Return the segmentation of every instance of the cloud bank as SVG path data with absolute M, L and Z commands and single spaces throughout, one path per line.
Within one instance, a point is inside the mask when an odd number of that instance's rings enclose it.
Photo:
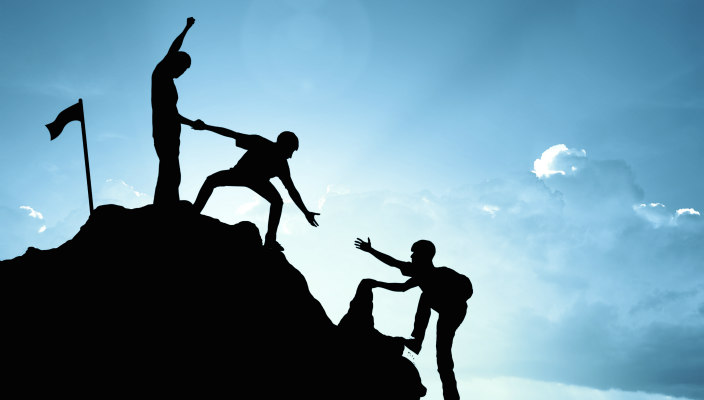
M 421 238 L 431 239 L 438 249 L 436 265 L 448 265 L 471 277 L 476 293 L 470 301 L 468 318 L 455 339 L 456 369 L 463 378 L 509 376 L 581 386 L 605 393 L 647 392 L 660 399 L 656 394 L 704 398 L 704 385 L 699 376 L 704 367 L 701 351 L 704 346 L 704 277 L 702 273 L 704 222 L 696 207 L 673 210 L 658 202 L 644 202 L 645 195 L 626 161 L 591 159 L 585 151 L 556 145 L 539 159 L 542 163 L 526 174 L 464 186 L 439 195 L 428 192 L 409 194 L 387 192 L 357 193 L 351 190 L 343 193 L 328 192 L 321 203 L 321 232 L 311 232 L 300 218 L 291 217 L 289 242 L 296 242 L 287 253 L 288 258 L 311 259 L 295 252 L 297 248 L 310 248 L 315 237 L 316 258 L 337 261 L 320 269 L 309 267 L 310 285 L 334 320 L 344 313 L 358 280 L 367 277 L 389 281 L 403 281 L 402 275 L 352 248 L 355 237 L 370 237 L 374 247 L 400 259 L 409 259 L 411 243 Z M 409 336 L 418 293 L 405 296 L 379 292 L 375 311 L 376 323 L 384 333 Z M 416 362 L 424 379 L 436 376 L 434 354 L 420 354 Z M 429 332 L 427 350 L 435 337 Z M 614 394 L 603 398 L 630 398 Z M 339 229 L 324 230 L 329 225 Z

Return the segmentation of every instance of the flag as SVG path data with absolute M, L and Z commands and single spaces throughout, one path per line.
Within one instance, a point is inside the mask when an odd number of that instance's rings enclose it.
M 50 133 L 51 140 L 52 140 L 59 136 L 62 132 L 64 128 L 69 122 L 76 121 L 84 121 L 84 117 L 82 103 L 80 100 L 79 102 L 67 108 L 60 112 L 54 121 L 46 125 Z
M 60 112 L 54 121 L 46 125 L 50 133 L 51 141 L 60 135 L 67 124 L 73 121 L 81 121 L 81 128 L 84 154 L 84 158 L 86 170 L 86 175 L 88 190 L 90 212 L 93 212 L 92 190 L 91 186 L 90 173 L 87 145 L 83 107 L 83 103 L 81 98 L 79 98 L 78 102 Z

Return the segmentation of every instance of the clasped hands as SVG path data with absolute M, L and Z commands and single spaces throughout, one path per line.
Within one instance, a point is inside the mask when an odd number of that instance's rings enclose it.
M 202 120 L 198 119 L 192 123 L 191 128 L 195 130 L 204 130 L 206 129 L 206 125 Z

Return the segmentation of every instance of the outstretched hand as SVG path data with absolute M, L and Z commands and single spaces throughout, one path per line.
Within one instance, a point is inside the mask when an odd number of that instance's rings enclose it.
M 187 20 L 187 27 L 191 27 L 194 24 L 195 20 L 193 17 L 188 17 Z
M 361 238 L 357 238 L 355 242 L 355 246 L 359 249 L 366 252 L 370 252 L 372 249 L 371 242 L 369 238 L 367 242 L 364 242 Z
M 321 214 L 317 213 L 308 211 L 306 213 L 305 211 L 305 216 L 308 221 L 311 225 L 315 227 L 319 226 L 316 220 L 315 221 L 315 216 Z
M 195 121 L 194 121 L 192 125 L 191 124 L 192 129 L 199 130 L 204 130 L 206 125 L 202 120 L 198 119 Z

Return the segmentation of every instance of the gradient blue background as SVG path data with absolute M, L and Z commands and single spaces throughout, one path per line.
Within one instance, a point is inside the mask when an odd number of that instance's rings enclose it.
M 700 178 L 704 165 L 704 3 L 696 0 L 377 1 L 355 0 L 261 0 L 193 2 L 177 1 L 33 1 L 0 3 L 0 118 L 0 259 L 16 258 L 30 246 L 52 249 L 73 236 L 89 216 L 79 123 L 72 123 L 52 142 L 45 127 L 63 109 L 83 97 L 95 202 L 137 207 L 151 203 L 158 164 L 151 137 L 150 75 L 190 15 L 197 19 L 181 48 L 192 56 L 192 67 L 176 81 L 183 116 L 273 139 L 282 130 L 296 131 L 302 144 L 290 162 L 293 179 L 309 209 L 321 212 L 319 229 L 311 228 L 274 179 L 287 202 L 278 236 L 290 261 L 304 273 L 312 290 L 335 323 L 343 316 L 361 278 L 400 281 L 403 277 L 353 247 L 355 237 L 371 237 L 374 246 L 400 259 L 409 259 L 411 243 L 421 238 L 431 239 L 439 249 L 435 264 L 450 266 L 472 278 L 476 291 L 453 348 L 462 398 L 520 399 L 627 399 L 704 398 L 704 221 L 704 180 Z M 206 176 L 232 166 L 243 153 L 230 139 L 184 127 L 181 138 L 182 198 L 192 201 Z M 245 188 L 218 188 L 203 212 L 229 223 L 250 219 L 264 230 L 269 206 Z M 376 326 L 386 334 L 409 336 L 418 293 L 392 294 L 376 291 Z M 427 399 L 442 399 L 434 358 L 434 315 L 423 352 L 413 358 L 428 389 Z

